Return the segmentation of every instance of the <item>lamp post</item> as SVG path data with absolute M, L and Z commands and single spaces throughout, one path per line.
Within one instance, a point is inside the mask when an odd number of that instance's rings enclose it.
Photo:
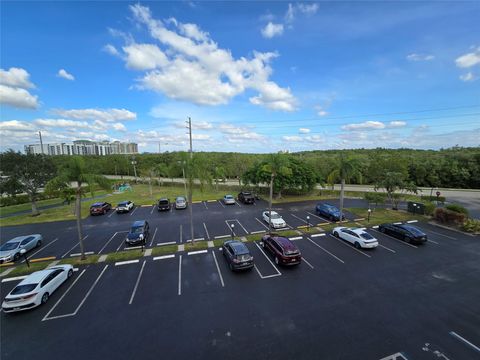
M 309 219 L 310 221 L 310 217 L 308 214 L 306 218 L 307 220 L 307 233 L 309 230 L 310 224 Z
M 26 255 L 26 249 L 21 249 L 20 252 L 20 254 L 24 256 L 26 264 L 27 264 L 27 267 L 30 267 L 29 261 L 27 256 Z
M 234 234 L 235 236 L 234 231 L 234 224 L 233 223 L 229 226 L 231 226 L 231 233 L 232 241 L 234 238 Z
M 368 207 L 368 211 L 367 222 L 369 223 L 372 210 L 369 208 Z
M 413 210 L 413 215 L 415 215 L 416 211 L 417 204 L 415 203 L 412 204 Z

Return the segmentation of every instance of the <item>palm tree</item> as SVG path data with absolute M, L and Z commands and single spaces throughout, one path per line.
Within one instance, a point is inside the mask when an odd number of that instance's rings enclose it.
M 272 230 L 271 221 L 272 200 L 273 196 L 273 186 L 275 179 L 278 175 L 287 175 L 291 174 L 291 170 L 288 166 L 288 159 L 285 155 L 281 154 L 269 154 L 269 155 L 265 163 L 262 167 L 261 171 L 265 172 L 270 174 L 270 180 L 269 209 L 269 233 L 270 235 Z
M 85 255 L 82 232 L 81 219 L 82 221 L 81 210 L 81 199 L 83 191 L 83 185 L 86 185 L 93 195 L 93 185 L 98 185 L 107 190 L 110 189 L 110 182 L 106 177 L 89 172 L 83 158 L 79 156 L 74 156 L 59 169 L 59 174 L 46 185 L 50 188 L 55 188 L 60 189 L 66 185 L 75 184 L 75 211 L 77 226 L 78 238 L 82 260 L 86 259 Z
M 340 201 L 340 215 L 339 220 L 341 221 L 343 217 L 344 197 L 344 190 L 345 182 L 350 180 L 354 178 L 361 179 L 360 167 L 360 163 L 358 159 L 353 157 L 347 158 L 341 153 L 339 161 L 337 165 L 337 168 L 330 173 L 327 179 L 327 182 L 333 184 L 339 178 L 341 182 Z

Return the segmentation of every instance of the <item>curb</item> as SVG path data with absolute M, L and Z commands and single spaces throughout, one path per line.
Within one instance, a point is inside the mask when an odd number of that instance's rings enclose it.
M 465 235 L 472 237 L 478 236 L 478 234 L 475 234 L 464 232 L 460 230 L 443 225 L 438 224 L 434 222 L 428 222 L 428 224 L 444 229 L 450 230 Z

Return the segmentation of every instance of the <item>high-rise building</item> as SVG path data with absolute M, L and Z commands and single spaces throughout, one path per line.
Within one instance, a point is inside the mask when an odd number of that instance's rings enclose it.
M 110 142 L 106 141 L 100 142 L 96 142 L 88 140 L 76 140 L 71 144 L 63 143 L 43 144 L 43 150 L 41 144 L 24 145 L 25 153 L 53 155 L 97 155 L 102 156 L 114 154 L 138 154 L 138 145 L 135 143 L 123 143 L 118 141 Z

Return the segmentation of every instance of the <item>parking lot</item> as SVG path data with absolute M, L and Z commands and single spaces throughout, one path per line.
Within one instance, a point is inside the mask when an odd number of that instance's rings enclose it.
M 430 241 L 424 245 L 408 244 L 370 229 L 371 234 L 378 238 L 380 246 L 372 250 L 360 250 L 327 234 L 291 237 L 303 253 L 304 261 L 300 266 L 288 268 L 276 266 L 257 242 L 246 243 L 255 259 L 255 268 L 247 272 L 231 273 L 219 247 L 110 264 L 98 264 L 78 268 L 74 276 L 53 295 L 44 307 L 18 314 L 1 314 L 1 359 L 26 358 L 109 358 L 115 349 L 116 358 L 227 359 L 314 359 L 478 359 L 480 339 L 480 244 L 479 239 L 421 223 L 417 225 L 427 233 Z M 136 213 L 92 218 L 86 222 L 86 243 L 93 239 L 103 239 L 88 249 L 97 253 L 117 250 L 123 239 L 119 232 L 122 226 L 128 227 L 137 213 L 151 222 L 151 229 L 157 232 L 152 245 L 173 239 L 169 236 L 178 235 L 177 243 L 188 241 L 188 221 L 188 211 L 156 214 L 146 207 L 137 209 Z M 259 231 L 265 226 L 246 214 L 261 213 L 262 204 L 247 209 L 237 205 L 224 209 L 219 203 L 195 203 L 195 210 L 205 208 L 205 212 L 195 211 L 195 237 L 211 239 L 228 234 L 232 222 L 236 236 Z M 277 209 L 291 227 L 301 226 L 309 205 L 296 204 Z M 19 279 L 1 282 L 2 297 L 18 283 Z

